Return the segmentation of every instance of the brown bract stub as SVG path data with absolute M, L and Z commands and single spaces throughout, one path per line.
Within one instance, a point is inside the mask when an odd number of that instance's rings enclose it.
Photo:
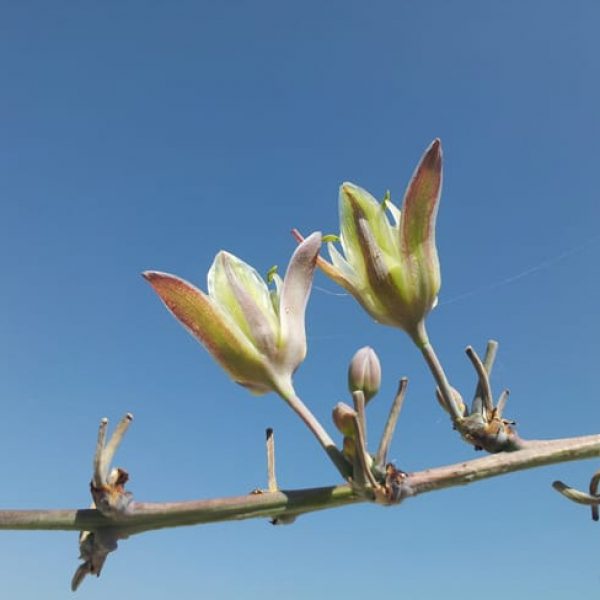
M 108 528 L 91 532 L 85 531 L 80 534 L 80 558 L 83 562 L 78 567 L 71 581 L 71 590 L 75 592 L 81 583 L 87 575 L 93 575 L 99 577 L 107 557 L 109 553 L 117 549 L 118 545 L 116 540 L 128 538 L 126 534 L 115 529 L 108 529 Z
M 108 516 L 121 514 L 129 512 L 132 506 L 133 498 L 130 492 L 125 491 L 125 485 L 129 478 L 128 472 L 121 468 L 116 468 L 110 473 L 106 483 L 99 487 L 95 487 L 93 480 L 90 485 L 90 490 L 95 506 L 104 514 Z
M 456 423 L 456 426 L 464 440 L 473 445 L 476 450 L 484 450 L 492 454 L 505 451 L 515 451 L 522 448 L 522 441 L 512 426 L 514 423 L 496 416 L 492 416 L 489 420 L 483 420 L 480 414 L 474 413 Z
M 396 468 L 392 463 L 387 463 L 385 470 L 385 476 L 384 483 L 375 490 L 375 500 L 378 504 L 389 505 L 399 504 L 404 499 L 413 495 L 413 491 L 407 481 L 408 477 L 408 473 Z
M 133 495 L 125 490 L 125 485 L 129 478 L 128 472 L 121 468 L 110 469 L 110 465 L 119 446 L 134 416 L 128 412 L 119 422 L 108 442 L 107 435 L 108 419 L 104 418 L 100 421 L 93 464 L 93 472 L 90 490 L 93 502 L 91 506 L 107 517 L 131 514 L 133 507 Z M 124 539 L 129 536 L 118 528 L 108 527 L 91 531 L 81 531 L 79 541 L 81 563 L 72 578 L 71 589 L 75 591 L 87 575 L 99 576 L 109 553 L 117 549 L 117 539 Z

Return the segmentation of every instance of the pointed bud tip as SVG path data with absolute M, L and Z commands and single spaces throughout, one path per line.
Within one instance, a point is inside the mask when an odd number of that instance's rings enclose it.
M 156 280 L 165 279 L 163 278 L 172 277 L 168 274 L 163 272 L 157 271 L 145 271 L 141 273 L 141 274 L 144 279 L 151 283 Z
M 437 137 L 430 145 L 425 152 L 422 161 L 422 167 L 433 170 L 441 170 L 442 164 L 442 151 L 441 140 Z
M 311 240 L 314 244 L 318 239 L 320 243 L 320 241 L 322 237 L 322 233 L 320 231 L 316 231 L 312 233 L 304 240 L 306 241 Z
M 356 190 L 360 188 L 355 184 L 351 182 L 347 181 L 344 181 L 340 186 L 340 194 L 349 194 L 356 191 Z
M 309 239 L 314 239 L 318 237 L 319 239 L 322 237 L 322 233 L 319 231 L 315 231 L 305 238 L 297 228 L 292 228 L 291 231 L 292 236 L 296 239 L 297 242 L 301 243 Z
M 342 183 L 339 189 L 339 198 L 340 206 L 344 204 L 352 208 L 351 210 L 362 210 L 361 206 L 363 202 L 367 202 L 370 195 L 366 190 L 348 181 Z
M 225 263 L 223 262 L 231 262 L 233 258 L 234 260 L 238 258 L 234 256 L 234 255 L 225 250 L 219 250 L 215 256 L 214 260 L 215 264 L 217 262 Z
M 186 289 L 196 290 L 191 284 L 179 277 L 166 272 L 152 271 L 144 271 L 142 274 L 143 277 L 159 295 L 165 302 L 165 293 L 169 293 L 175 289 L 181 290 Z
M 381 383 L 381 366 L 377 355 L 371 347 L 365 346 L 357 351 L 350 362 L 348 373 L 348 381 L 349 391 L 352 393 L 359 391 L 363 393 L 367 402 L 378 393 Z
M 322 243 L 322 236 L 321 232 L 317 231 L 312 233 L 301 241 L 295 251 L 292 258 L 303 254 L 312 256 L 315 261 L 316 259 Z

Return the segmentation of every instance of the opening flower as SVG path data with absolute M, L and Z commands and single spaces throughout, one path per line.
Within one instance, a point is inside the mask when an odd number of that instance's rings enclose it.
M 390 200 L 388 194 L 381 203 L 365 190 L 351 183 L 341 185 L 339 200 L 341 253 L 331 241 L 328 246 L 331 263 L 320 257 L 318 264 L 325 274 L 348 291 L 376 321 L 404 329 L 420 347 L 428 343 L 423 320 L 436 303 L 441 283 L 440 269 L 435 240 L 435 225 L 442 183 L 442 153 L 440 140 L 436 139 L 426 151 L 416 169 L 406 192 L 401 212 Z
M 269 290 L 267 284 L 254 268 L 228 252 L 222 251 L 217 254 L 208 273 L 208 295 L 179 277 L 165 273 L 150 271 L 143 274 L 170 311 L 205 347 L 220 364 L 233 380 L 258 395 L 273 390 L 283 395 L 290 395 L 292 375 L 306 356 L 305 310 L 310 292 L 317 257 L 321 244 L 321 233 L 314 233 L 301 243 L 293 254 L 283 281 L 276 273 L 270 275 L 276 289 Z

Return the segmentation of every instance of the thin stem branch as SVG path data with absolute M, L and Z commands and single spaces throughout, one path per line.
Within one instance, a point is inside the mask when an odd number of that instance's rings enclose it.
M 317 439 L 337 469 L 344 479 L 348 479 L 352 474 L 352 468 L 342 453 L 336 446 L 332 439 L 320 423 L 309 409 L 296 394 L 292 393 L 288 394 L 281 394 L 281 396 L 308 427 Z
M 373 489 L 379 488 L 379 484 L 375 479 L 371 471 L 369 463 L 369 458 L 367 453 L 366 442 L 362 424 L 358 415 L 353 416 L 356 433 L 356 446 L 355 451 L 358 456 L 361 469 L 361 487 L 364 483 L 368 482 Z
M 100 470 L 105 478 L 104 484 L 105 483 L 115 454 L 118 448 L 121 443 L 126 432 L 133 419 L 133 415 L 131 413 L 127 413 L 118 424 L 109 440 L 101 454 L 100 463 Z M 103 436 L 105 439 L 106 433 L 105 428 Z M 104 419 L 101 425 L 102 430 L 104 423 Z
M 488 378 L 491 376 L 497 353 L 498 349 L 498 342 L 495 340 L 489 340 L 486 346 L 486 350 L 483 361 L 485 371 L 487 372 Z M 481 412 L 482 402 L 482 395 L 483 391 L 480 383 L 478 381 L 472 404 L 471 412 Z
M 392 404 L 384 429 L 376 455 L 375 461 L 378 466 L 383 466 L 387 459 L 388 453 L 405 397 L 406 390 L 408 383 L 408 379 L 404 377 L 400 380 L 397 392 Z
M 108 418 L 102 418 L 100 422 L 96 447 L 94 455 L 93 468 L 93 483 L 96 488 L 101 488 L 106 481 L 108 473 L 103 472 L 104 463 L 103 461 L 104 447 L 105 449 L 108 422 Z
M 420 348 L 428 366 L 438 386 L 444 402 L 448 408 L 454 421 L 459 421 L 463 418 L 455 402 L 451 387 L 441 364 L 433 347 L 429 341 Z
M 494 408 L 493 399 L 488 373 L 485 368 L 484 365 L 472 346 L 467 346 L 465 351 L 472 363 L 477 373 L 479 380 L 479 386 L 481 389 L 481 394 L 486 411 L 488 415 L 492 414 Z
M 559 480 L 552 483 L 554 489 L 572 501 L 580 504 L 591 505 L 592 518 L 595 522 L 599 520 L 599 515 L 600 495 L 598 495 L 598 486 L 600 483 L 600 471 L 597 471 L 591 478 L 589 486 L 589 494 L 568 486 Z
M 272 428 L 267 428 L 266 433 L 267 466 L 268 492 L 274 492 L 278 490 L 278 486 L 276 478 L 275 462 L 274 433 Z
M 497 353 L 499 344 L 497 341 L 492 339 L 487 341 L 486 350 L 483 362 L 486 370 L 489 376 L 491 376 Z
M 600 504 L 600 497 L 591 495 L 576 489 L 568 486 L 560 481 L 555 481 L 552 485 L 554 489 L 572 501 L 581 504 L 593 506 Z
M 598 497 L 598 487 L 600 483 L 600 471 L 597 471 L 592 477 L 590 481 L 589 490 L 590 495 Z M 600 516 L 598 505 L 592 505 L 591 510 L 592 518 L 595 522 L 599 520 Z
M 354 408 L 356 412 L 358 421 L 360 424 L 361 432 L 364 444 L 365 450 L 367 447 L 367 432 L 366 425 L 365 402 L 365 398 L 364 394 L 361 390 L 357 390 L 352 393 Z
M 497 403 L 496 410 L 498 418 L 501 418 L 504 412 L 505 406 L 511 392 L 507 389 L 504 389 L 501 393 Z
M 94 530 L 109 527 L 116 527 L 130 534 L 162 528 L 262 517 L 292 516 L 367 501 L 364 497 L 357 495 L 348 484 L 342 486 L 274 492 L 237 497 L 173 503 L 134 503 L 130 513 L 108 517 L 93 509 L 71 510 L 0 510 L 0 530 Z M 600 456 L 600 434 L 580 437 L 527 443 L 524 449 L 508 453 L 501 453 L 477 459 L 409 474 L 406 479 L 406 484 L 416 495 L 470 483 L 516 471 L 557 463 L 591 458 Z

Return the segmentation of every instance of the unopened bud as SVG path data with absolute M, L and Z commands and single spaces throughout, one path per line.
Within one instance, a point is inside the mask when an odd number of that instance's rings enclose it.
M 334 407 L 332 414 L 333 421 L 336 427 L 343 435 L 352 437 L 355 435 L 354 418 L 357 412 L 345 403 L 340 402 Z
M 362 348 L 356 352 L 350 363 L 348 374 L 348 382 L 350 393 L 361 390 L 364 395 L 366 404 L 378 392 L 381 384 L 381 366 L 377 355 L 373 349 L 367 346 Z

